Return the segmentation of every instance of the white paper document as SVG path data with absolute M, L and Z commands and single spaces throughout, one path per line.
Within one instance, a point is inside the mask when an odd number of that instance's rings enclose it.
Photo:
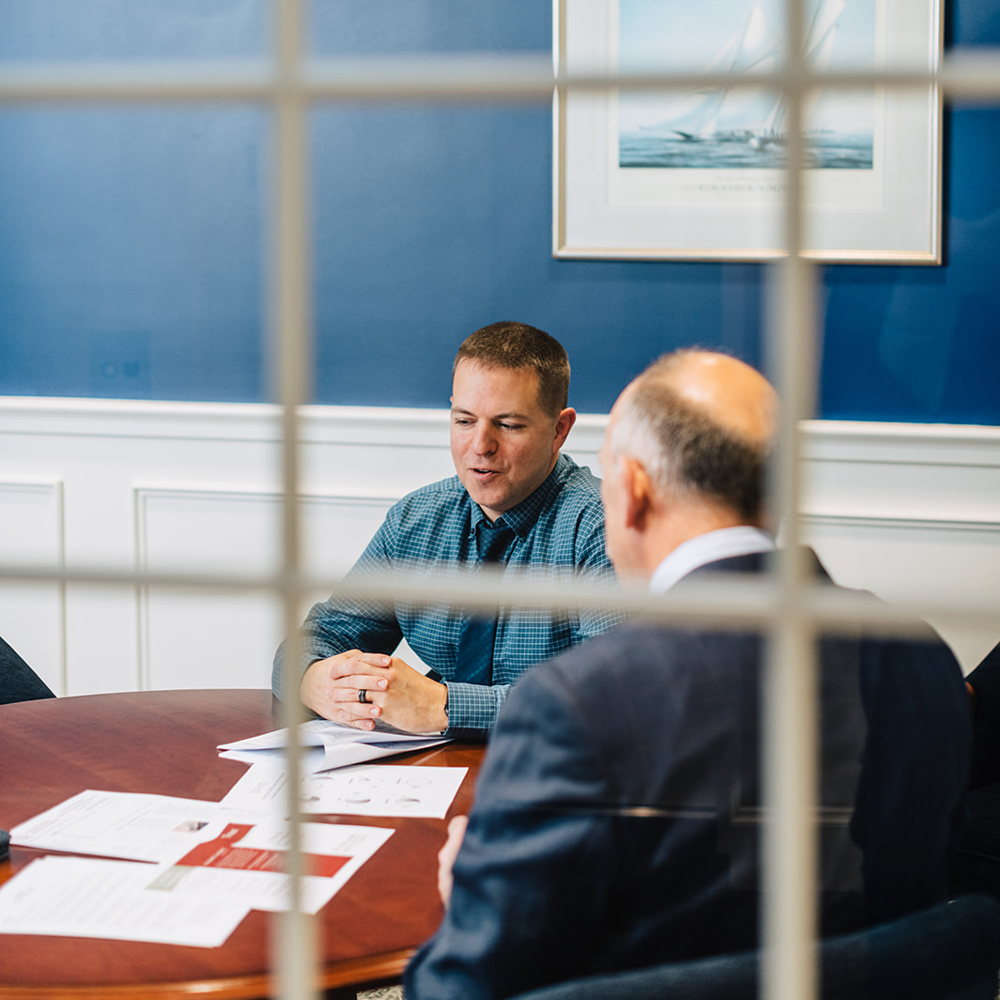
M 302 762 L 302 771 L 323 771 L 435 746 L 450 741 L 441 737 L 385 731 L 365 731 L 319 718 L 300 725 L 300 743 L 304 748 L 317 747 L 322 748 L 322 756 L 307 750 Z M 247 763 L 255 763 L 260 753 L 267 760 L 287 745 L 287 730 L 281 729 L 242 740 L 220 745 L 221 756 L 237 759 Z
M 11 833 L 11 843 L 17 846 L 151 862 L 172 861 L 202 839 L 200 833 L 219 813 L 220 803 L 144 794 L 87 790 L 14 827 Z
M 216 948 L 223 944 L 247 913 L 249 906 L 237 900 L 180 895 L 146 888 L 159 867 L 141 863 L 101 859 L 49 856 L 37 859 L 0 887 L 0 933 L 93 937 Z
M 468 768 L 361 764 L 326 772 L 303 775 L 301 782 L 303 811 L 308 813 L 375 816 L 444 818 L 467 772 Z M 222 808 L 245 812 L 284 809 L 287 784 L 287 772 L 268 763 L 252 766 L 221 801 Z
M 272 748 L 243 750 L 239 749 L 223 750 L 219 752 L 219 758 L 235 760 L 250 765 L 261 763 L 269 763 L 283 768 L 286 758 L 285 748 L 281 748 Z M 302 773 L 311 773 L 321 770 L 324 765 L 326 756 L 324 746 L 310 746 L 301 748 L 300 767 Z

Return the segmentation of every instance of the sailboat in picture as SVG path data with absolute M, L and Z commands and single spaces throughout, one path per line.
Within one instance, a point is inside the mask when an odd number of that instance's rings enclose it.
M 660 110 L 656 120 L 620 134 L 618 164 L 622 167 L 753 168 L 783 166 L 787 104 L 784 95 L 776 96 L 753 87 L 753 76 L 779 70 L 784 56 L 785 39 L 773 26 L 759 2 L 750 7 L 738 31 L 727 40 L 704 68 L 707 74 L 732 76 L 731 84 L 693 89 Z M 864 169 L 872 167 L 873 141 L 869 123 L 861 121 L 853 128 L 818 128 L 806 133 L 806 164 L 811 167 Z M 816 71 L 826 69 L 833 55 L 839 19 L 846 8 L 846 0 L 822 0 L 811 18 L 803 46 L 803 57 Z

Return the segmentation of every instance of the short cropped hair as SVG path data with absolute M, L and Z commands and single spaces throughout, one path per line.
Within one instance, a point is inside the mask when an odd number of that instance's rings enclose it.
M 538 401 L 543 411 L 554 418 L 567 406 L 570 375 L 570 366 L 566 352 L 560 343 L 550 335 L 530 325 L 509 321 L 502 321 L 488 325 L 471 333 L 459 347 L 453 366 L 453 375 L 460 361 L 467 360 L 487 368 L 514 370 L 527 368 L 536 372 L 539 379 Z
M 770 451 L 770 443 L 750 440 L 718 424 L 706 413 L 683 400 L 664 379 L 688 351 L 680 351 L 660 358 L 643 373 L 623 400 L 609 444 L 612 454 L 632 456 L 642 463 L 655 485 L 676 496 L 697 495 L 726 505 L 748 524 L 760 524 L 763 512 L 766 462 Z

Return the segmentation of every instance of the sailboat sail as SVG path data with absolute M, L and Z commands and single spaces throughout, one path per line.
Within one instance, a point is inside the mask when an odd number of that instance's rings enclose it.
M 780 64 L 785 46 L 784 40 L 768 20 L 760 4 L 755 4 L 750 10 L 740 31 L 726 42 L 705 68 L 706 72 L 727 74 L 735 81 L 722 87 L 701 88 L 676 101 L 663 118 L 651 125 L 640 125 L 641 132 L 653 135 L 674 136 L 688 141 L 721 140 L 737 140 L 747 142 L 755 147 L 780 140 L 785 113 L 784 97 L 762 105 L 759 98 L 751 99 L 736 93 L 738 78 L 773 70 Z M 813 17 L 803 47 L 803 57 L 817 69 L 825 68 L 831 57 L 838 21 L 846 6 L 845 0 L 823 0 Z
M 837 29 L 837 23 L 846 6 L 845 0 L 825 0 L 813 17 L 803 45 L 803 58 L 813 69 L 822 71 L 829 65 Z M 784 96 L 779 96 L 772 109 L 750 141 L 753 146 L 782 141 L 782 127 L 787 106 Z M 812 96 L 804 109 L 804 119 L 808 119 L 809 107 L 816 99 Z

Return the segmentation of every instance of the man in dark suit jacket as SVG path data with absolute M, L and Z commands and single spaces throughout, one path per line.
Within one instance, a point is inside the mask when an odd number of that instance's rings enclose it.
M 447 912 L 438 933 L 415 956 L 403 981 L 408 1000 L 500 998 L 569 978 L 751 948 L 759 943 L 759 708 L 763 644 L 758 634 L 633 623 L 619 627 L 529 672 L 514 689 L 500 717 L 484 764 L 471 817 L 453 820 L 439 875 Z M 823 933 L 846 931 L 917 910 L 942 899 L 969 754 L 969 709 L 960 671 L 948 649 L 929 631 L 924 639 L 901 641 L 840 635 L 820 642 L 820 914 Z M 773 429 L 774 393 L 760 374 L 732 358 L 694 350 L 662 358 L 627 389 L 613 408 L 602 458 L 607 547 L 620 578 L 643 582 L 656 592 L 722 571 L 753 574 L 763 571 L 774 542 L 760 529 L 762 467 Z

